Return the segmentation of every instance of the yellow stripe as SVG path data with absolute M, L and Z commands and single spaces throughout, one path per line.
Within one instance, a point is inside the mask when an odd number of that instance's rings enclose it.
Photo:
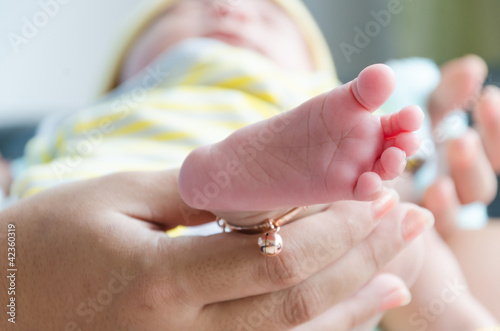
M 260 79 L 250 76 L 238 76 L 216 83 L 216 86 L 220 87 L 237 89 L 243 86 L 247 86 L 251 84 L 251 83 L 255 83 L 259 81 Z
M 278 102 L 277 98 L 272 94 L 268 92 L 253 92 L 251 93 L 260 99 L 261 99 L 270 103 L 272 103 L 274 104 Z
M 52 159 L 53 158 L 52 153 L 51 153 L 46 149 L 45 149 L 39 153 L 41 153 L 41 163 L 45 163 L 43 164 L 49 163 Z
M 176 110 L 188 110 L 191 112 L 208 112 L 206 111 L 215 112 L 220 112 L 227 111 L 235 109 L 234 105 L 226 104 L 223 103 L 219 104 L 215 104 L 189 103 L 182 104 L 178 103 L 157 101 L 156 102 L 152 102 L 147 105 L 149 106 L 161 109 Z
M 153 121 L 147 120 L 141 120 L 143 121 L 138 121 L 117 129 L 116 129 L 109 133 L 110 136 L 123 135 L 127 135 L 138 132 L 143 131 L 152 127 L 156 126 L 157 123 Z
M 54 148 L 56 151 L 63 147 L 64 141 L 65 136 L 62 130 L 59 130 L 58 134 L 57 135 Z
M 246 101 L 250 104 L 251 108 L 251 109 L 256 111 L 266 119 L 276 115 L 280 113 L 276 106 L 263 102 L 262 100 L 255 97 L 253 95 L 243 94 L 244 97 Z
M 103 123 L 109 122 L 110 123 L 116 124 L 115 120 L 119 120 L 123 118 L 125 113 L 121 112 L 117 112 L 88 121 L 84 121 L 76 123 L 73 129 L 75 133 L 81 133 L 85 131 L 90 130 L 103 125 Z M 127 113 L 131 113 L 133 109 L 127 109 Z
M 266 76 L 240 76 L 216 83 L 215 86 L 232 89 L 239 90 L 246 86 L 246 92 L 251 94 L 265 101 L 272 103 L 277 103 L 277 98 L 273 94 L 266 91 L 261 91 L 251 90 L 250 87 L 251 84 L 258 84 L 266 79 Z
M 207 73 L 208 72 L 213 71 L 213 67 L 205 65 L 202 61 L 201 63 L 195 65 L 186 76 L 180 83 L 182 85 L 191 85 L 200 80 L 200 78 L 205 77 L 206 77 Z M 215 72 L 210 73 L 213 75 L 214 73 Z
M 149 136 L 148 139 L 160 141 L 169 141 L 178 140 L 186 138 L 190 138 L 194 136 L 195 135 L 191 133 L 178 131 L 179 132 L 166 132 L 154 135 Z
M 22 195 L 20 196 L 24 198 L 29 197 L 38 193 L 46 189 L 47 188 L 38 187 L 36 187 L 29 190 L 29 191 Z

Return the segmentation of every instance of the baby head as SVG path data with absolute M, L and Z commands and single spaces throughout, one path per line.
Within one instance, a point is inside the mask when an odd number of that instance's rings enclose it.
M 164 8 L 153 19 L 149 19 L 147 23 L 127 49 L 119 70 L 119 81 L 122 82 L 142 70 L 158 56 L 180 41 L 190 38 L 201 37 L 217 39 L 233 46 L 245 48 L 260 53 L 285 69 L 303 71 L 333 70 L 332 60 L 326 44 L 318 28 L 305 7 L 297 0 L 164 0 Z

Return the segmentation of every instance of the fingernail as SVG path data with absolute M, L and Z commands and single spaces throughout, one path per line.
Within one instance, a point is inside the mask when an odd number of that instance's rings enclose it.
M 391 292 L 387 295 L 382 298 L 380 308 L 379 306 L 379 311 L 382 312 L 392 309 L 404 306 L 411 302 L 411 294 L 407 288 L 399 288 L 396 290 Z
M 399 196 L 395 190 L 389 189 L 384 189 L 379 198 L 372 202 L 372 214 L 374 221 L 378 221 L 390 211 L 396 205 L 399 200 Z
M 432 213 L 426 209 L 418 207 L 414 207 L 408 211 L 402 223 L 401 228 L 402 236 L 405 242 L 409 242 L 421 234 L 426 230 L 432 227 L 434 223 L 434 217 Z

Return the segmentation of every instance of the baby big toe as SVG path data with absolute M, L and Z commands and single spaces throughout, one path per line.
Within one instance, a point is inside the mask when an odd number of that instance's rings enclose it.
M 371 112 L 372 112 L 379 108 L 382 104 L 386 102 L 395 89 L 395 76 L 392 70 L 388 66 L 381 64 L 376 64 L 368 67 L 361 71 L 357 79 L 354 80 L 351 84 L 351 89 L 354 96 L 358 103 Z

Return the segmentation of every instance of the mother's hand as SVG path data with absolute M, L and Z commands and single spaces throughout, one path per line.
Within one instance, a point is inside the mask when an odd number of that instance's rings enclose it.
M 181 223 L 187 207 L 180 200 L 176 186 L 176 172 L 157 173 L 124 173 L 58 187 L 16 204 L 0 214 L 0 222 L 4 234 L 8 223 L 16 225 L 16 302 L 17 306 L 16 325 L 22 329 L 109 330 L 156 330 L 160 329 L 205 330 L 289 329 L 312 320 L 341 302 L 353 303 L 353 294 L 359 290 L 366 295 L 367 290 L 362 288 L 379 270 L 409 242 L 431 225 L 433 218 L 420 208 L 409 204 L 399 204 L 379 221 L 374 220 L 372 202 L 338 202 L 319 214 L 308 216 L 281 229 L 286 246 L 278 257 L 267 258 L 260 255 L 255 237 L 231 233 L 204 237 L 188 237 L 170 238 L 161 230 Z M 400 304 L 389 291 L 365 308 L 366 316 L 348 306 L 344 309 L 354 314 L 349 325 L 360 323 L 382 310 Z M 208 222 L 213 216 L 208 213 L 191 211 L 190 224 Z M 7 265 L 7 245 L 2 245 L 0 252 L 3 266 Z M 388 205 L 395 204 L 394 196 L 386 197 Z
M 474 202 L 491 203 L 497 194 L 497 180 L 495 172 L 500 173 L 500 155 L 497 151 L 500 146 L 500 89 L 493 86 L 488 86 L 479 97 L 474 108 L 475 129 L 470 129 L 462 136 L 445 143 L 446 155 L 450 176 L 441 178 L 431 185 L 425 194 L 422 205 L 432 211 L 436 218 L 436 228 L 444 240 L 454 234 L 457 228 L 456 219 L 462 204 L 468 204 Z

